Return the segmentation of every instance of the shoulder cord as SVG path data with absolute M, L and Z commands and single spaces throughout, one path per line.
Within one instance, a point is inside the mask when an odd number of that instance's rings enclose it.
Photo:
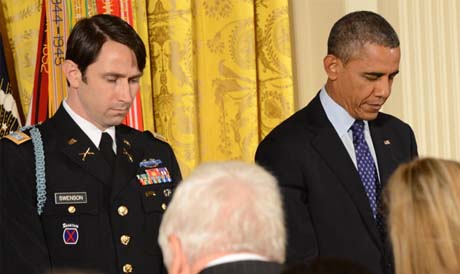
M 38 128 L 34 126 L 27 126 L 22 128 L 21 127 L 21 131 L 31 128 L 30 133 L 32 140 L 34 150 L 35 160 L 35 174 L 36 180 L 37 202 L 37 212 L 39 216 L 42 214 L 43 210 L 46 200 L 46 188 L 45 165 L 45 159 L 43 143 L 40 132 Z

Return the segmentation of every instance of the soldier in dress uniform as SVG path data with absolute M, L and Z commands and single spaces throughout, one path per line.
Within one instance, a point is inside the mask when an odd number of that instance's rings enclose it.
M 146 50 L 141 39 L 131 26 L 118 17 L 107 15 L 98 15 L 78 21 L 71 33 L 67 44 L 66 59 L 62 66 L 68 82 L 68 95 L 53 117 L 43 123 L 9 135 L 0 141 L 0 252 L 3 264 L 0 268 L 0 273 L 40 273 L 67 268 L 105 273 L 164 273 L 161 251 L 156 241 L 161 218 L 181 177 L 179 167 L 171 147 L 165 142 L 156 138 L 149 132 L 141 132 L 121 124 L 139 89 L 139 81 L 146 62 Z

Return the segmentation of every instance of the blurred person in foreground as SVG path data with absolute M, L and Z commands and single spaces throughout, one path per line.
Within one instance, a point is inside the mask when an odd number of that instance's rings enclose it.
M 179 185 L 168 208 L 163 217 L 159 234 L 159 243 L 164 255 L 164 262 L 168 269 L 169 274 L 208 274 L 215 273 L 224 274 L 228 273 L 243 274 L 262 273 L 271 274 L 279 273 L 285 256 L 285 230 L 284 226 L 281 199 L 275 178 L 258 165 L 235 162 L 210 163 L 201 165 Z
M 260 144 L 255 155 L 256 162 L 274 174 L 278 180 L 284 200 L 288 238 L 286 262 L 290 263 L 299 262 L 307 263 L 316 257 L 323 256 L 340 258 L 361 264 L 376 274 L 390 274 L 394 271 L 391 251 L 385 229 L 385 216 L 381 211 L 381 190 L 389 177 L 399 164 L 410 160 L 417 155 L 417 147 L 413 131 L 409 125 L 393 116 L 379 112 L 390 95 L 394 78 L 399 73 L 400 54 L 399 39 L 393 27 L 380 15 L 367 11 L 357 11 L 344 16 L 335 23 L 329 34 L 327 55 L 322 61 L 328 80 L 311 102 L 272 130 Z
M 148 131 L 142 132 L 121 124 L 129 110 L 140 86 L 139 82 L 146 63 L 146 53 L 144 43 L 132 27 L 120 18 L 112 15 L 101 14 L 79 20 L 72 30 L 68 39 L 65 59 L 62 68 L 68 83 L 67 96 L 55 114 L 41 124 L 7 135 L 0 142 L 0 254 L 3 258 L 0 273 L 41 273 L 63 268 L 84 271 L 94 271 L 106 274 L 125 273 L 146 273 L 157 274 L 165 272 L 162 262 L 161 252 L 156 240 L 161 217 L 181 176 L 177 161 L 170 145 L 156 138 Z
M 82 271 L 71 269 L 56 269 L 45 274 L 102 274 L 104 273 L 89 271 Z
M 337 258 L 329 257 L 317 257 L 307 264 L 301 263 L 293 264 L 286 266 L 283 270 L 281 274 L 373 274 L 368 269 L 361 265 L 350 261 Z
M 455 161 L 430 158 L 423 158 L 400 166 L 392 176 L 385 191 L 385 199 L 389 213 L 388 224 L 394 252 L 396 272 L 398 274 L 449 274 L 460 273 L 460 163 Z

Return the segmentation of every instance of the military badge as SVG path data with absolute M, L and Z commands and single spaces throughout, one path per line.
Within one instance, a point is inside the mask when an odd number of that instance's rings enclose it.
M 145 197 L 149 198 L 147 197 L 155 197 L 156 195 L 157 194 L 153 191 L 147 191 L 144 193 Z
M 144 160 L 139 163 L 139 167 L 147 168 L 151 168 L 156 167 L 163 162 L 159 159 L 147 159 L 149 160 Z
M 123 155 L 126 155 L 128 160 L 132 163 L 133 162 L 133 158 L 131 154 L 125 149 L 127 148 L 123 148 Z
M 157 168 L 154 168 L 146 169 L 144 174 L 137 174 L 136 176 L 140 184 L 144 186 L 146 185 L 157 184 L 167 183 L 172 182 L 172 180 L 169 172 L 167 168 L 165 167 L 161 167 Z
M 146 169 L 146 172 L 150 179 L 151 180 L 152 180 L 154 184 L 158 184 L 172 182 L 168 169 L 165 167 L 162 167 L 158 168 Z
M 90 148 L 89 146 L 85 152 L 84 152 L 79 153 L 78 155 L 83 157 L 81 159 L 83 162 L 86 161 L 86 157 L 89 155 L 95 155 L 95 153 L 90 150 Z
M 169 188 L 165 189 L 164 189 L 163 193 L 165 197 L 170 197 L 172 194 L 172 190 Z
M 17 145 L 21 144 L 29 140 L 31 140 L 31 137 L 23 132 L 19 131 L 16 131 L 9 134 L 10 135 L 5 136 L 5 138 L 10 140 L 16 144 Z
M 79 237 L 79 234 L 78 229 L 79 225 L 75 224 L 69 224 L 63 223 L 62 225 L 64 230 L 63 231 L 63 240 L 64 244 L 69 245 L 76 245 L 78 241 Z
M 146 174 L 139 174 L 136 176 L 140 184 L 144 186 L 147 185 L 153 184 L 150 179 L 148 175 Z
M 131 146 L 131 144 L 128 140 L 124 139 L 123 142 L 123 143 L 129 147 Z

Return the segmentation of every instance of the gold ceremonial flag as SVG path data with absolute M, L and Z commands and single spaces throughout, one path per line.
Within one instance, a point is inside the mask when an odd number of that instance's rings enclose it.
M 15 98 L 13 96 L 8 74 L 6 60 L 5 56 L 4 47 L 1 35 L 0 36 L 0 137 L 7 135 L 10 131 L 14 131 L 18 129 L 21 125 L 19 114 Z

